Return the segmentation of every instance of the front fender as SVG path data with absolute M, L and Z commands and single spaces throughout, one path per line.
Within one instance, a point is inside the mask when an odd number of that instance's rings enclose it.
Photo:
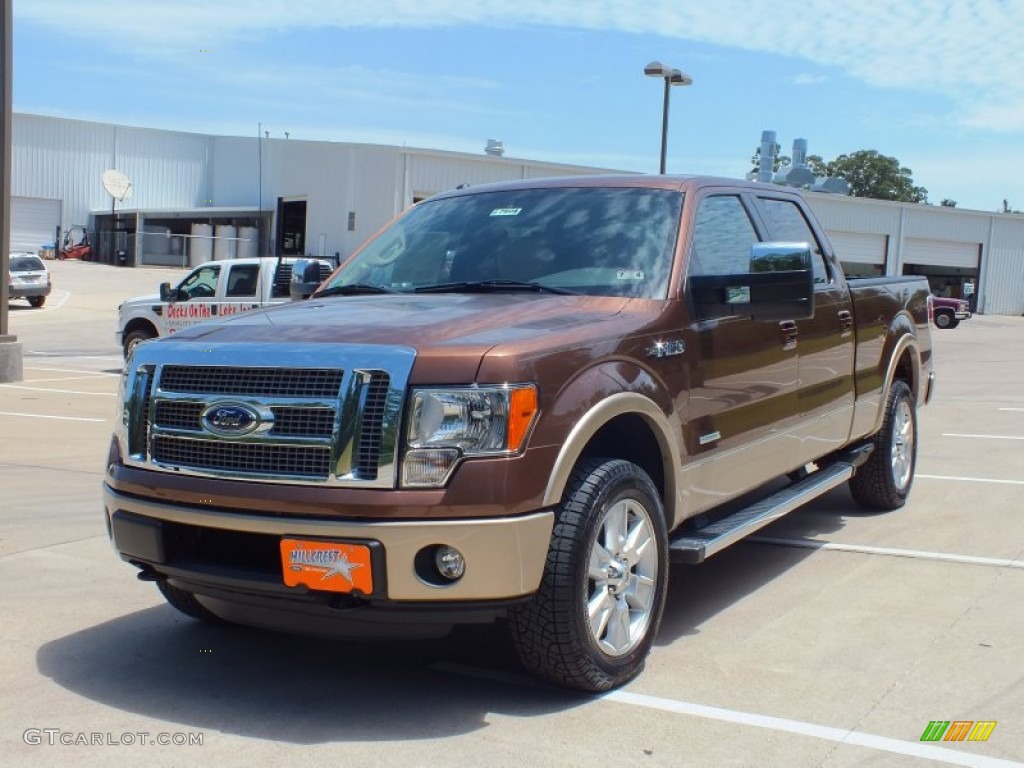
M 663 467 L 666 522 L 672 529 L 682 508 L 677 478 L 678 470 L 682 463 L 678 437 L 681 433 L 679 419 L 665 390 L 655 378 L 638 366 L 619 364 L 592 369 L 573 380 L 557 397 L 552 412 L 556 422 L 570 417 L 560 441 L 561 446 L 550 472 L 543 499 L 545 507 L 560 504 L 573 469 L 596 434 L 613 419 L 626 415 L 635 415 L 643 421 L 659 446 Z

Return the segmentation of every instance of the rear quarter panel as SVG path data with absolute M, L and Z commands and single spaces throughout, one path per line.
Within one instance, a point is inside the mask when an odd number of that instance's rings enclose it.
M 913 277 L 850 279 L 849 284 L 854 308 L 856 345 L 855 364 L 855 380 L 856 400 L 851 438 L 855 439 L 872 434 L 881 427 L 884 404 L 893 378 L 906 377 L 919 402 L 923 401 L 932 364 L 932 352 L 927 305 L 929 292 L 926 279 Z

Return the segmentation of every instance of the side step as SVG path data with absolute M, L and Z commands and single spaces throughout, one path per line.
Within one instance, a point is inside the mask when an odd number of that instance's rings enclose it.
M 699 564 L 712 555 L 850 479 L 860 464 L 867 459 L 872 447 L 868 444 L 797 482 L 770 496 L 725 517 L 697 531 L 687 531 L 670 541 L 669 553 L 672 561 L 690 564 Z

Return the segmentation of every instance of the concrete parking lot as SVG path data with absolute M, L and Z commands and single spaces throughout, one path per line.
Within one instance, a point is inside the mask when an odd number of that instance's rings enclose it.
M 540 685 L 520 672 L 499 628 L 481 627 L 434 642 L 343 643 L 192 622 L 164 604 L 153 585 L 140 582 L 109 546 L 101 517 L 100 489 L 122 357 L 114 339 L 117 302 L 184 274 L 175 270 L 123 269 L 90 263 L 51 262 L 56 289 L 43 310 L 12 302 L 10 329 L 24 345 L 25 381 L 0 386 L 0 580 L 3 586 L 0 745 L 4 765 L 116 765 L 545 766 L 827 766 L 1024 765 L 1024 359 L 1024 318 L 975 317 L 954 330 L 934 332 L 939 386 L 934 403 L 920 412 L 918 473 L 910 503 L 897 513 L 864 514 L 841 488 L 698 567 L 675 566 L 663 627 L 644 675 L 623 690 L 591 698 Z M 987 741 L 920 741 L 931 721 L 996 722 Z

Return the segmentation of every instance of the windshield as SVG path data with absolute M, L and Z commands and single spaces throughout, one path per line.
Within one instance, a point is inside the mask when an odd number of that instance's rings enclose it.
M 517 283 L 592 295 L 662 298 L 666 295 L 683 194 L 673 190 L 638 188 L 552 188 L 471 194 L 421 203 L 395 222 L 349 262 L 322 288 L 324 292 L 350 285 L 404 292 L 436 288 L 458 290 L 485 282 L 499 290 Z
M 30 255 L 23 256 L 11 255 L 9 266 L 12 271 L 41 271 L 45 270 L 45 265 L 38 257 Z

